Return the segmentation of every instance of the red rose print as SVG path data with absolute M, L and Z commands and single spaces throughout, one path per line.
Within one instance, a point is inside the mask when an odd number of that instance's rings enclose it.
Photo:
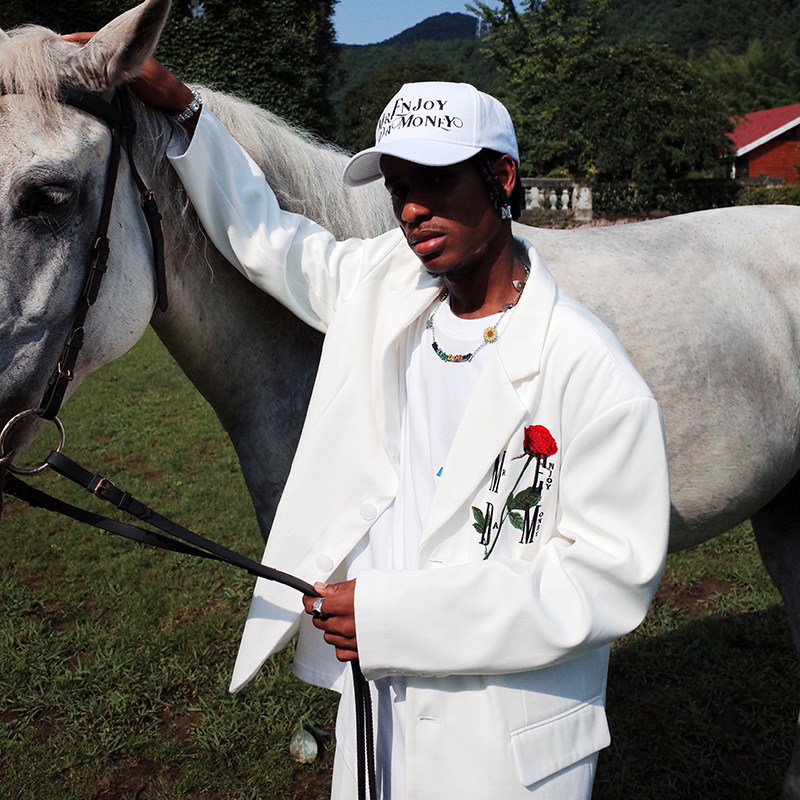
M 556 442 L 546 427 L 539 425 L 525 427 L 524 434 L 524 450 L 526 454 L 531 455 L 548 457 L 553 455 L 559 450 Z

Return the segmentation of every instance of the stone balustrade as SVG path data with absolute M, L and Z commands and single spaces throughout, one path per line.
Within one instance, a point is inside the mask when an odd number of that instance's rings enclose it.
M 544 212 L 547 216 L 556 218 L 572 216 L 576 222 L 590 222 L 593 216 L 592 205 L 592 195 L 590 186 L 579 184 L 572 179 L 556 178 L 522 178 L 522 183 L 525 190 L 524 216 L 540 215 Z

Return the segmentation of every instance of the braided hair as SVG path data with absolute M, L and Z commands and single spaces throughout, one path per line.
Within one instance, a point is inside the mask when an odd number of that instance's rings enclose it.
M 490 201 L 494 209 L 499 213 L 503 206 L 510 205 L 513 219 L 518 219 L 521 213 L 524 194 L 524 189 L 518 175 L 514 188 L 509 196 L 506 192 L 492 166 L 493 162 L 503 154 L 488 149 L 484 149 L 470 159 L 482 178 L 487 189 Z

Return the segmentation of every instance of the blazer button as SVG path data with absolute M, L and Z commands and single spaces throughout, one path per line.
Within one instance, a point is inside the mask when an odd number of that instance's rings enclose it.
M 330 556 L 326 555 L 320 555 L 316 561 L 316 565 L 319 571 L 323 573 L 329 573 L 333 570 L 334 566 L 333 560 Z
M 366 503 L 361 506 L 360 510 L 360 514 L 365 521 L 371 521 L 375 519 L 377 515 L 377 509 L 372 503 Z

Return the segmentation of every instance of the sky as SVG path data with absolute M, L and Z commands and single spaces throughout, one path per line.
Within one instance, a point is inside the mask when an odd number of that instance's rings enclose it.
M 369 44 L 383 41 L 432 16 L 447 12 L 456 13 L 466 13 L 467 0 L 337 0 L 333 18 L 337 41 L 342 44 Z

